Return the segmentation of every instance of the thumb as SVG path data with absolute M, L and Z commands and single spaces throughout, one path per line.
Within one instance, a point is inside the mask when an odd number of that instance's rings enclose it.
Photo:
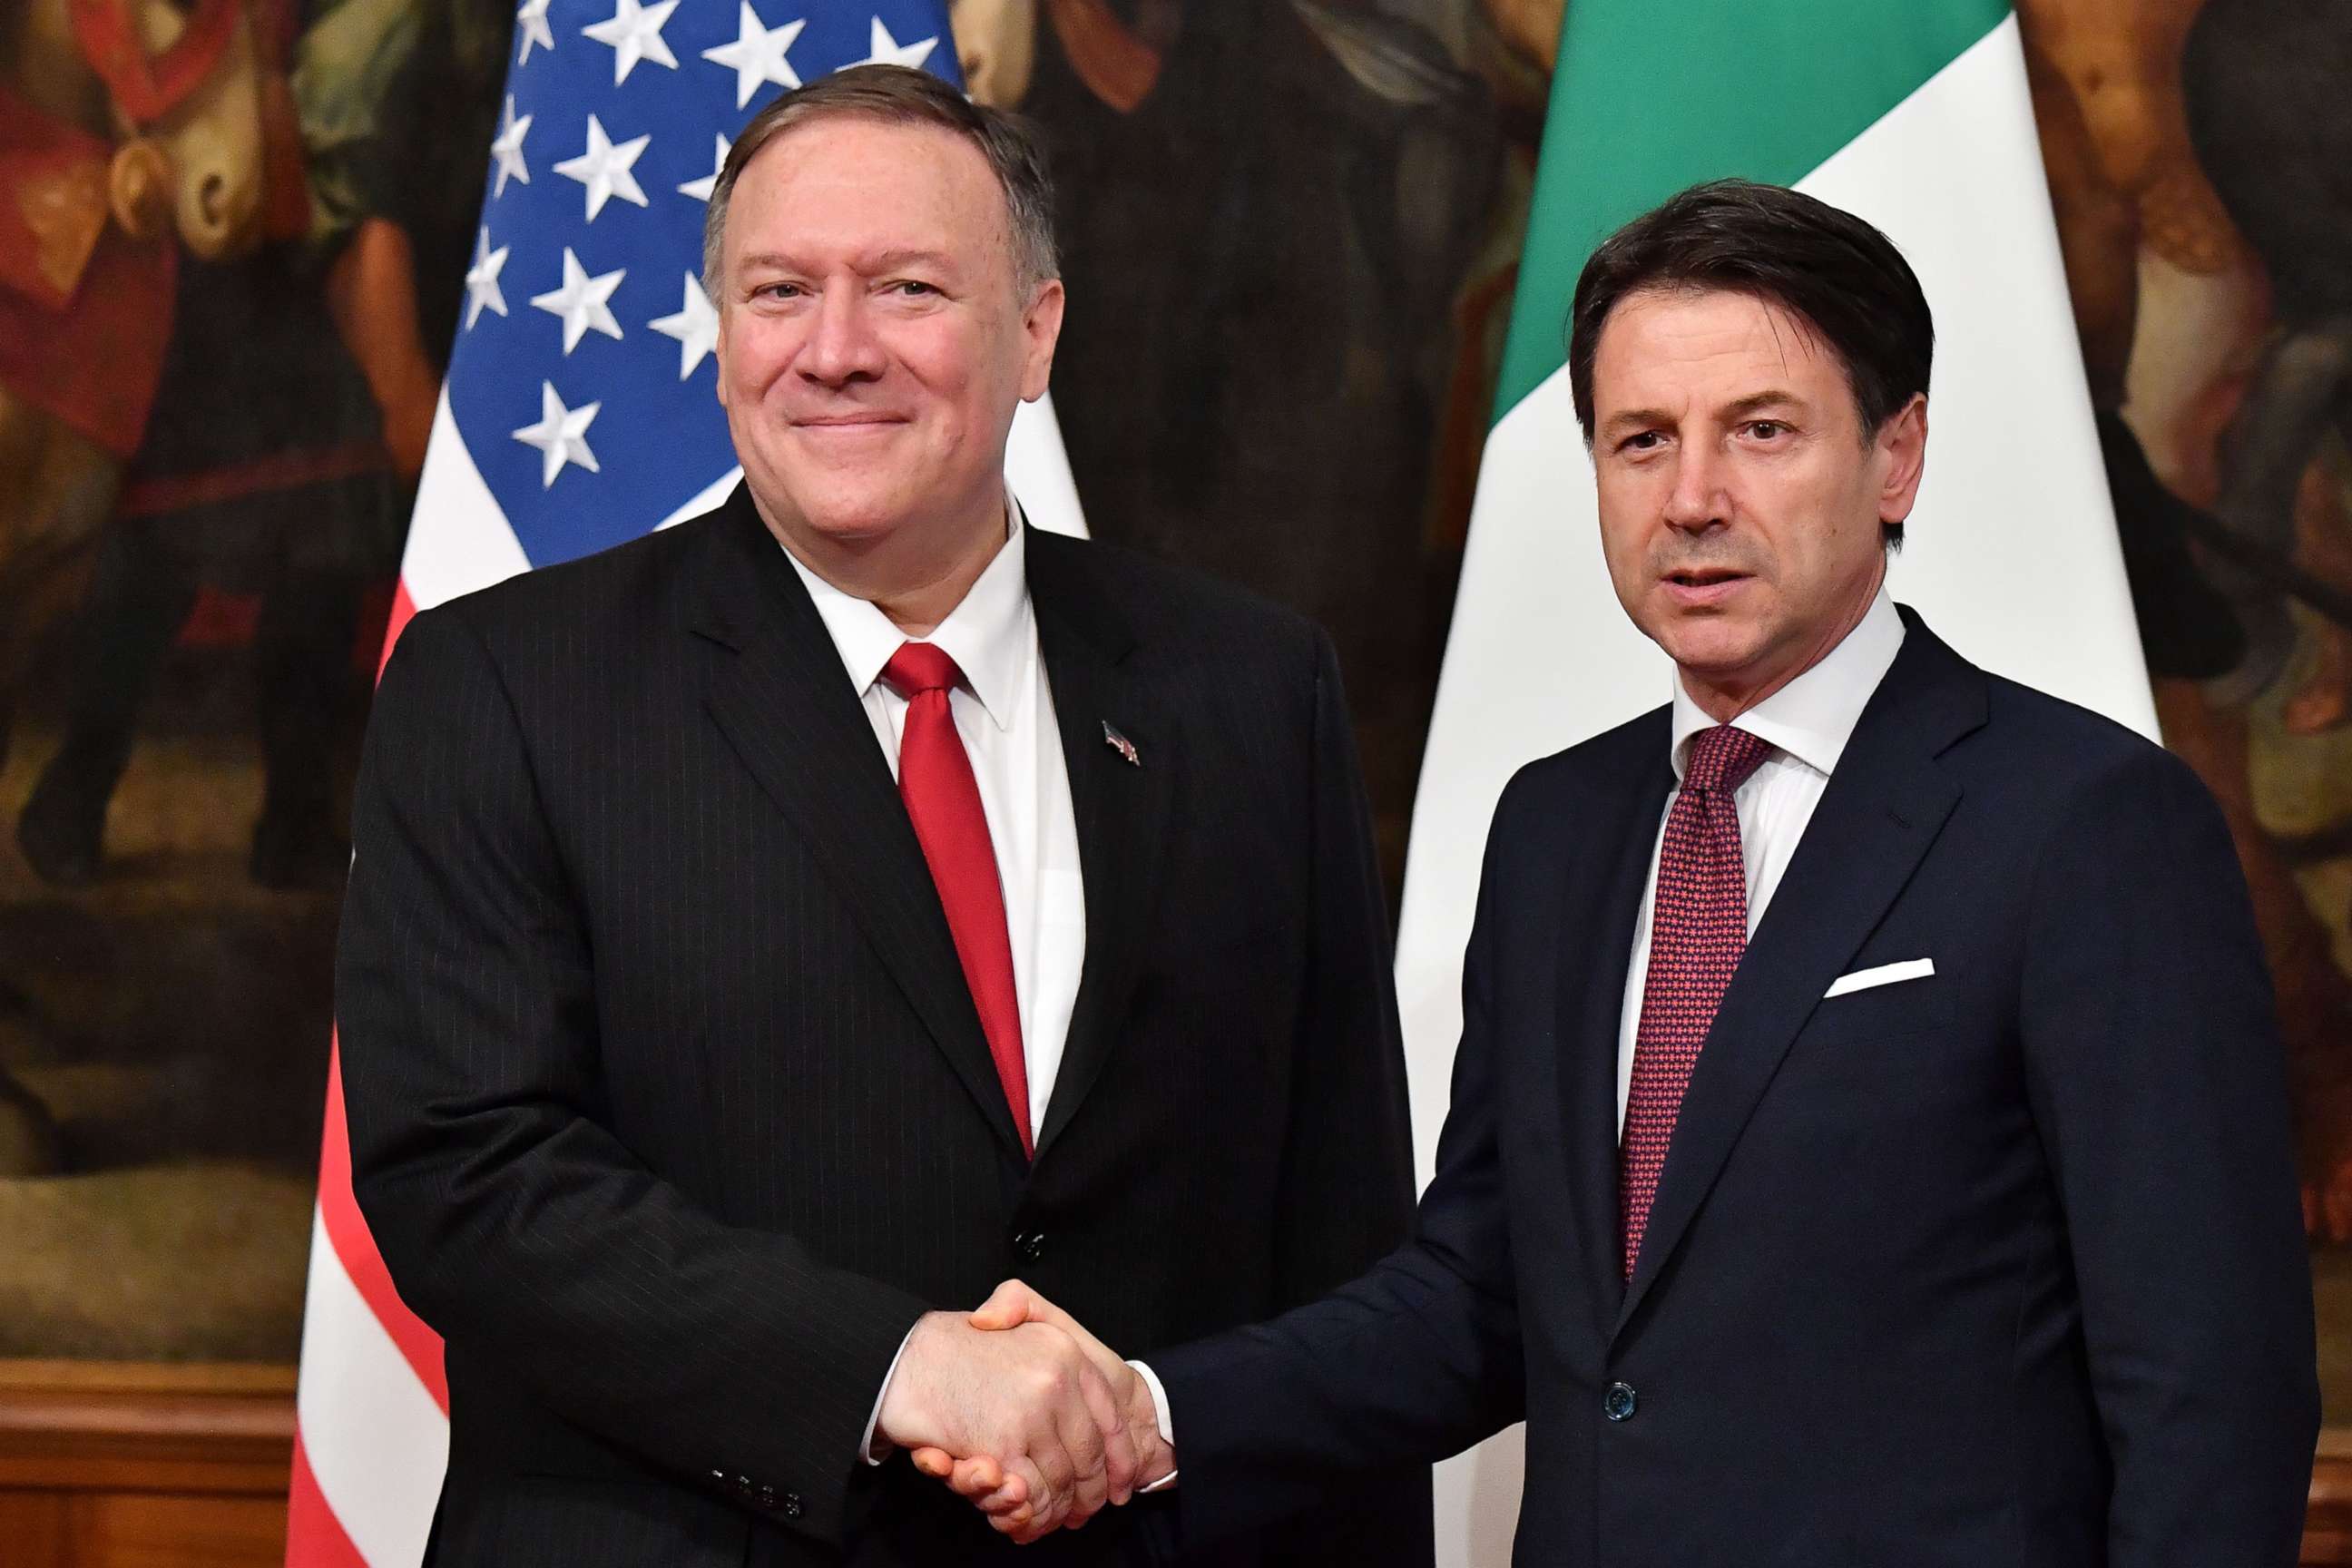
M 967 1320 L 972 1328 L 984 1331 L 1009 1330 L 1030 1322 L 1067 1323 L 1066 1318 L 1045 1298 L 1018 1279 L 1004 1280 Z

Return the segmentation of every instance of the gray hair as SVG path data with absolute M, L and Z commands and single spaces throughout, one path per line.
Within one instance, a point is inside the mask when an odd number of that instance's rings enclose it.
M 714 305 L 721 305 L 724 236 L 732 193 L 742 171 L 767 145 L 792 130 L 821 119 L 856 117 L 893 124 L 931 125 L 959 134 L 981 151 L 1005 196 L 1015 282 L 1024 296 L 1060 274 L 1055 230 L 1054 193 L 1044 149 L 1033 130 L 1018 117 L 975 102 L 929 72 L 898 65 L 876 64 L 844 68 L 780 96 L 759 112 L 740 132 L 714 182 L 704 225 L 702 288 Z

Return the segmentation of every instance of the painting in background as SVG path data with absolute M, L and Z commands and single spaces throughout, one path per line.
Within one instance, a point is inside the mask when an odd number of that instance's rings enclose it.
M 2270 955 L 2292 1069 L 2319 1313 L 2323 1391 L 2330 1426 L 2352 1426 L 2352 569 L 2347 437 L 2352 436 L 2352 106 L 2340 90 L 2352 68 L 2352 9 L 2324 0 L 2021 0 L 2020 7 L 2050 184 L 2142 635 L 2167 742 L 2194 765 L 2225 805 Z
M 509 0 L 5 0 L 0 21 L 0 1356 L 287 1360 L 295 1351 L 330 1012 L 329 971 L 349 779 L 385 599 L 462 289 L 512 19 Z M 1056 156 L 1071 303 L 1055 394 L 1074 469 L 1097 535 L 1199 566 L 1316 615 L 1339 642 L 1393 894 L 1506 321 L 1562 0 L 956 0 L 956 39 L 974 93 L 1038 121 Z M 2037 113 L 2108 468 L 2165 732 L 2226 804 L 2270 950 L 2293 1060 L 2330 1418 L 2352 1426 L 2352 367 L 2351 13 L 2335 0 L 2022 0 Z
M 331 1014 L 330 965 L 354 746 L 460 288 L 503 60 L 509 7 L 462 0 L 9 0 L 0 13 L 0 1357 L 290 1361 L 296 1349 Z
M 1045 132 L 1060 191 L 1069 311 L 1055 367 L 1055 407 L 1094 534 L 1200 567 L 1312 614 L 1335 634 L 1366 760 L 1386 864 L 1396 876 L 1510 293 L 1545 84 L 1480 0 L 957 0 L 952 21 L 970 83 L 982 99 L 1022 110 Z

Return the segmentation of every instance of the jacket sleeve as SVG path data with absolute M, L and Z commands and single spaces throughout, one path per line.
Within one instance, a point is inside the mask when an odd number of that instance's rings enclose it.
M 521 725 L 488 647 L 454 606 L 419 616 L 405 628 L 379 688 L 354 798 L 352 868 L 340 935 L 336 998 L 356 1197 L 404 1301 L 446 1338 L 500 1364 L 554 1412 L 658 1467 L 766 1507 L 789 1527 L 830 1542 L 843 1536 L 864 1426 L 902 1340 L 927 1304 L 902 1290 L 827 1266 L 789 1237 L 726 1224 L 642 1165 L 607 1128 L 590 935 L 545 812 Z
M 2283 1054 L 2263 953 L 2225 823 L 2204 786 L 2171 755 L 2147 747 L 2096 780 L 2056 827 L 2037 868 L 2023 952 L 2020 1019 L 2031 1105 L 2056 1180 L 2078 1284 L 2092 1385 L 2114 1470 L 2107 1559 L 2114 1568 L 2180 1568 L 2221 1562 L 2285 1566 L 2296 1562 L 2318 1420 L 2312 1295 L 2292 1159 Z
M 1423 1197 L 1409 1239 L 1353 1281 L 1279 1318 L 1150 1358 L 1167 1392 L 1178 1464 L 1181 1527 L 1188 1546 L 1262 1526 L 1297 1511 L 1370 1471 L 1444 1458 L 1523 1417 L 1522 1352 L 1497 1138 L 1498 1076 L 1489 993 L 1498 828 L 1490 842 L 1479 908 L 1464 965 L 1464 1025 L 1433 1180 Z
M 1276 1223 L 1279 1308 L 1302 1306 L 1361 1273 L 1406 1238 L 1413 1211 L 1413 1143 L 1387 915 L 1372 839 L 1370 813 L 1335 651 L 1327 635 L 1315 637 L 1309 982 L 1293 1062 L 1292 1110 Z M 1276 1529 L 1268 1546 L 1276 1559 L 1308 1568 L 1428 1568 L 1433 1558 L 1431 1486 L 1427 1464 L 1414 1460 L 1337 1485 L 1321 1505 Z

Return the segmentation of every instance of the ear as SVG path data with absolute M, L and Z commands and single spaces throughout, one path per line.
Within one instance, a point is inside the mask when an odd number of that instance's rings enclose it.
M 722 409 L 730 407 L 729 381 L 727 368 L 730 315 L 726 289 L 722 288 L 720 298 L 715 303 L 719 322 L 718 333 L 712 347 L 716 380 L 715 390 L 717 401 Z
M 1901 523 L 1911 512 L 1923 478 L 1927 431 L 1927 401 L 1925 395 L 1915 394 L 1911 400 L 1881 426 L 1874 443 L 1884 468 L 1878 503 L 1881 522 Z
M 1038 286 L 1029 300 L 1023 317 L 1024 353 L 1020 395 L 1024 402 L 1034 402 L 1048 390 L 1052 363 L 1065 313 L 1066 295 L 1062 280 L 1054 278 Z

